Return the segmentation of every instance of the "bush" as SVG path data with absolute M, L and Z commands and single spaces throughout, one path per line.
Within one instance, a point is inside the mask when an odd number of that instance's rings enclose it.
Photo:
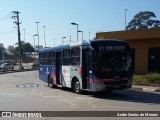
M 133 78 L 133 84 L 143 84 L 147 85 L 152 84 L 160 84 L 160 74 L 154 73 L 150 74 L 144 75 L 134 75 Z

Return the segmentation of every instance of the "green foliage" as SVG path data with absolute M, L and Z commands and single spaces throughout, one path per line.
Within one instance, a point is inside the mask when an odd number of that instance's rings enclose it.
M 32 47 L 30 43 L 24 43 L 22 47 L 22 51 L 25 52 L 34 52 L 34 48 Z
M 21 50 L 22 54 L 24 52 L 34 52 L 34 48 L 32 47 L 30 43 L 26 43 L 22 41 L 21 40 L 22 52 Z M 11 52 L 15 55 L 19 55 L 19 46 L 15 47 L 15 49 Z M 18 45 L 18 43 L 14 44 L 17 45 Z
M 136 84 L 143 84 L 147 85 L 152 84 L 160 84 L 160 74 L 156 73 L 151 73 L 153 74 L 141 75 L 134 75 L 133 78 L 133 83 Z
M 19 54 L 19 47 L 15 47 L 13 51 L 11 52 L 15 55 L 18 56 Z
M 126 28 L 128 30 L 144 29 L 155 28 L 160 27 L 160 22 L 159 20 L 155 20 L 151 18 L 156 18 L 156 16 L 154 12 L 146 11 L 142 11 L 144 12 L 140 12 L 134 16 L 134 17 L 129 23 Z

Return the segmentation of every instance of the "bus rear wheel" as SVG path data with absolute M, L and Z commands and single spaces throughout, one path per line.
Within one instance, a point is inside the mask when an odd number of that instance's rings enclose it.
M 78 94 L 80 94 L 81 93 L 80 84 L 79 80 L 76 78 L 73 83 L 73 91 Z
M 54 85 L 53 82 L 51 75 L 48 77 L 48 87 L 53 88 L 56 86 Z

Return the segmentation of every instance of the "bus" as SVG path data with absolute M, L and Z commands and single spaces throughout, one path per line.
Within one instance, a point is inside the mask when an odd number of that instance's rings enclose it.
M 80 93 L 84 90 L 93 92 L 102 91 L 111 91 L 115 90 L 128 89 L 132 87 L 132 76 L 133 78 L 131 63 L 131 51 L 129 46 L 127 42 L 122 40 L 89 40 L 91 41 L 86 41 L 64 45 L 59 46 L 50 48 L 44 48 L 39 51 L 39 78 L 44 81 L 47 82 L 49 87 L 53 87 L 60 86 L 70 88 L 72 88 L 75 93 Z

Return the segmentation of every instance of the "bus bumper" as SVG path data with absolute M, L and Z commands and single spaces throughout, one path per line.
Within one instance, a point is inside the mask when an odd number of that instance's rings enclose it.
M 130 89 L 132 86 L 132 80 L 128 80 L 126 84 L 111 85 L 109 85 L 102 83 L 94 83 L 96 82 L 90 83 L 90 91 L 95 92 L 101 91 L 116 90 Z

